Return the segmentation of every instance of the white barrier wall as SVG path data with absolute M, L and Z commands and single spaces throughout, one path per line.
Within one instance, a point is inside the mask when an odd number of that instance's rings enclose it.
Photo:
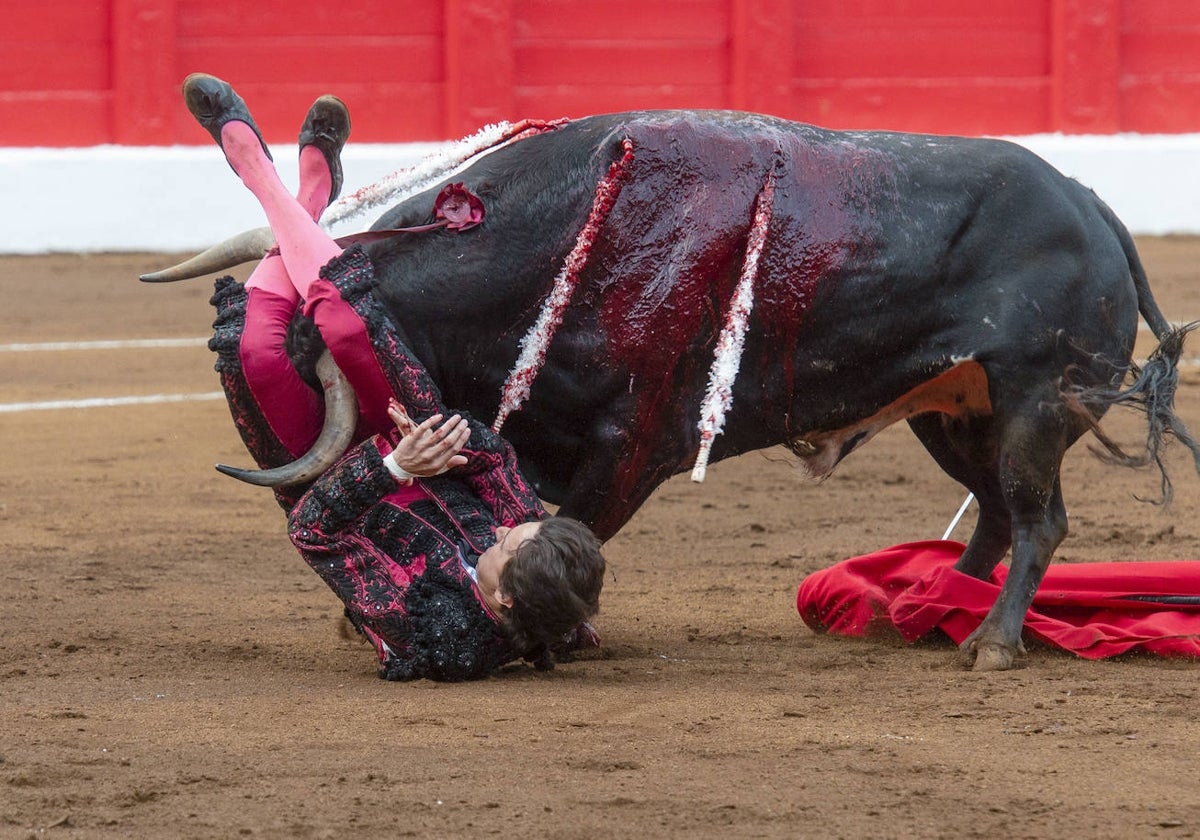
M 5 185 L 0 212 L 0 253 L 135 251 L 187 252 L 201 249 L 233 233 L 264 224 L 253 198 L 240 187 L 215 147 L 102 147 L 75 149 L 0 149 L 0 184 Z M 1200 135 L 1154 135 L 1080 136 L 1044 135 L 1014 138 L 1104 197 L 1135 234 L 1200 233 Z M 343 153 L 347 193 L 398 169 L 410 166 L 441 146 L 434 144 L 350 145 Z M 285 183 L 294 188 L 296 147 L 280 146 L 272 148 Z M 377 211 L 334 231 L 339 234 L 367 227 Z

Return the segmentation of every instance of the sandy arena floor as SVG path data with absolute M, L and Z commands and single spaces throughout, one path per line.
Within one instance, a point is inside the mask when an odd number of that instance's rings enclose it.
M 711 467 L 703 486 L 681 476 L 663 487 L 606 549 L 611 568 L 600 622 L 604 649 L 545 675 L 517 666 L 475 685 L 391 684 L 376 680 L 370 647 L 339 634 L 340 605 L 295 555 L 269 493 L 221 477 L 211 464 L 248 462 L 222 401 L 1 412 L 0 544 L 5 548 L 4 602 L 0 612 L 0 837 L 360 837 L 733 838 L 863 837 L 1182 838 L 1200 835 L 1200 662 L 1133 656 L 1095 663 L 1036 648 L 1012 672 L 980 675 L 963 670 L 953 648 L 815 637 L 794 613 L 794 590 L 805 574 L 851 556 L 900 542 L 939 537 L 964 496 L 901 426 L 884 434 L 821 485 L 805 480 L 783 450 L 756 453 Z M 135 277 L 170 260 L 160 254 L 0 259 L 5 343 L 202 337 L 210 322 L 208 280 L 163 288 L 139 284 Z M 1200 481 L 1182 456 L 1172 460 L 1178 497 L 1170 512 L 1133 500 L 1156 492 L 1156 476 L 1102 465 L 1079 446 L 1069 455 L 1064 478 L 1072 530 L 1059 561 L 1200 559 Z M 216 391 L 210 356 L 200 344 L 175 348 L 0 352 L 0 404 Z M 1200 239 L 1172 238 L 1140 242 L 1161 305 L 1173 321 L 1200 317 Z M 1179 393 L 1181 414 L 1200 431 L 1200 368 L 1192 362 Z M 1105 422 L 1119 439 L 1136 441 L 1140 418 L 1122 411 Z M 1200 335 L 1187 352 L 1200 357 Z

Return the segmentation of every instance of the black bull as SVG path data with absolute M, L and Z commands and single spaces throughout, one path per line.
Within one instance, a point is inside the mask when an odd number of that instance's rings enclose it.
M 649 112 L 590 117 L 502 146 L 451 177 L 482 198 L 488 215 L 478 229 L 394 235 L 365 245 L 379 275 L 382 296 L 406 342 L 425 363 L 449 404 L 490 420 L 525 336 L 570 254 L 583 263 L 528 399 L 502 428 L 543 497 L 610 538 L 664 479 L 694 466 L 701 444 L 700 419 L 716 348 L 740 280 L 748 277 L 752 300 L 724 427 L 712 442 L 712 460 L 778 444 L 786 445 L 819 477 L 887 424 L 904 418 L 939 465 L 979 500 L 978 524 L 957 568 L 985 577 L 1012 547 L 1011 572 L 985 622 L 965 644 L 979 668 L 1006 668 L 1019 650 L 1023 615 L 1068 525 L 1058 471 L 1065 451 L 1115 402 L 1135 402 L 1149 413 L 1148 457 L 1155 459 L 1164 431 L 1196 446 L 1174 415 L 1172 399 L 1183 332 L 1172 331 L 1152 297 L 1130 235 L 1096 195 L 1017 145 L 999 141 L 871 132 L 836 132 L 760 116 L 711 112 Z M 427 224 L 439 185 L 385 212 L 376 229 Z M 1140 312 L 1163 345 L 1142 372 L 1129 366 Z M 590 214 L 595 236 L 579 247 Z

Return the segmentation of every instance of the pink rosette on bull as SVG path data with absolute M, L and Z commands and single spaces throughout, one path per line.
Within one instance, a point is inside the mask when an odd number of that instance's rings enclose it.
M 484 205 L 480 199 L 464 187 L 463 182 L 446 185 L 439 193 L 435 200 L 434 209 L 435 218 L 442 222 L 448 230 L 465 231 L 482 223 L 485 215 Z

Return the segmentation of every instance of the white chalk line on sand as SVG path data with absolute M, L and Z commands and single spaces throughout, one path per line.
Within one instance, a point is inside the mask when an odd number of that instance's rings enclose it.
M 217 400 L 225 397 L 222 391 L 185 394 L 155 394 L 151 395 L 9 403 L 0 404 L 0 413 L 14 413 L 47 410 L 80 409 Z M 0 352 L 82 351 L 121 349 L 151 349 L 207 346 L 208 337 L 191 338 L 75 341 L 0 344 Z
M 143 339 L 127 340 L 106 340 L 58 342 L 20 343 L 0 344 L 0 352 L 76 351 L 123 349 L 172 348 L 181 347 L 207 347 L 208 337 L 194 338 Z
M 223 391 L 187 394 L 163 394 L 106 398 L 92 398 L 84 399 L 0 404 L 0 413 L 14 413 L 30 411 L 68 409 L 84 409 L 119 406 L 140 405 L 216 400 L 226 398 Z

